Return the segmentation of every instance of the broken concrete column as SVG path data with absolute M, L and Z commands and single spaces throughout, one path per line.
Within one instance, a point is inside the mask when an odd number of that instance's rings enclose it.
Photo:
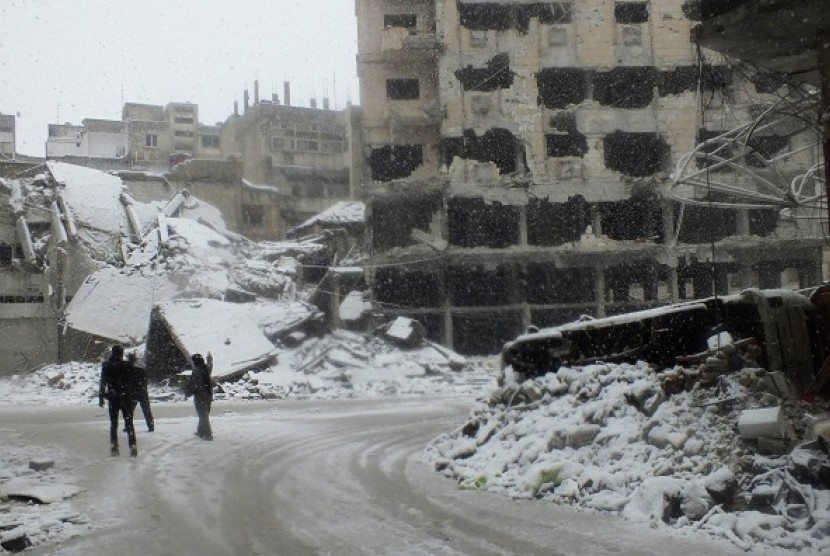
M 32 240 L 27 221 L 22 215 L 17 221 L 16 228 L 18 241 L 20 241 L 25 261 L 32 264 L 36 263 L 36 256 Z
M 738 426 L 741 437 L 745 439 L 757 439 L 762 437 L 771 438 L 785 438 L 787 429 L 785 416 L 780 406 L 741 411 L 738 421 Z

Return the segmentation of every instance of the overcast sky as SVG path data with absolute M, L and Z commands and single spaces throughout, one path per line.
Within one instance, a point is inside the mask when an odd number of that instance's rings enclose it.
M 283 98 L 283 80 L 292 83 L 292 104 L 308 106 L 310 97 L 331 97 L 333 107 L 344 108 L 348 100 L 360 104 L 355 66 L 356 47 L 356 25 L 353 0 L 0 0 L 0 112 L 18 114 L 17 151 L 44 157 L 48 123 L 79 123 L 85 118 L 120 119 L 122 100 L 163 105 L 174 100 L 198 103 L 201 123 L 212 124 L 225 120 L 232 111 L 234 99 L 241 103 L 246 85 L 253 98 L 253 81 L 259 79 L 260 95 L 268 99 L 274 92 Z

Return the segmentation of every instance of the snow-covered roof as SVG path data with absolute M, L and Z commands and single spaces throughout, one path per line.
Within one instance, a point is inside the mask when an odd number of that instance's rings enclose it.
M 47 161 L 46 165 L 57 183 L 63 186 L 63 195 L 77 222 L 84 228 L 106 232 L 115 236 L 129 235 L 129 226 L 126 214 L 120 200 L 124 185 L 120 178 L 98 170 L 54 161 Z
M 317 224 L 352 224 L 363 223 L 365 218 L 365 203 L 357 201 L 341 201 L 310 219 L 297 226 L 297 230 Z
M 76 293 L 66 309 L 66 324 L 71 328 L 97 336 L 128 344 L 142 343 L 146 337 L 150 315 L 153 303 L 171 299 L 178 293 L 180 288 L 163 276 L 145 276 L 137 272 L 130 274 L 123 273 L 114 268 L 104 268 L 87 278 Z
M 254 304 L 237 304 L 209 299 L 194 299 L 173 301 L 157 304 L 158 315 L 165 321 L 169 331 L 175 336 L 180 347 L 189 355 L 199 353 L 206 355 L 210 352 L 214 359 L 214 375 L 221 376 L 248 368 L 270 358 L 276 354 L 274 346 L 265 335 L 257 318 L 265 310 L 276 313 L 275 304 L 269 303 L 270 308 L 258 307 Z

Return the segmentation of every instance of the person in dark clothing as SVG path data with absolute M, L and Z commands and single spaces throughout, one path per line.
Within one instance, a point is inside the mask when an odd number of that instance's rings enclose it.
M 133 381 L 128 364 L 123 359 L 123 347 L 117 344 L 111 348 L 110 357 L 103 363 L 99 389 L 99 406 L 103 408 L 105 397 L 109 403 L 111 455 L 115 456 L 119 454 L 118 441 L 118 426 L 119 412 L 123 415 L 131 456 L 137 456 L 137 445 L 132 416 L 135 403 L 132 396 L 133 388 Z
M 148 384 L 146 370 L 142 367 L 136 365 L 136 353 L 130 352 L 127 357 L 127 364 L 129 365 L 131 374 L 133 378 L 133 393 L 134 407 L 136 402 L 141 408 L 144 417 L 148 432 L 154 432 L 154 420 L 150 405 L 148 390 Z
M 212 432 L 209 419 L 210 410 L 213 397 L 213 388 L 211 376 L 213 363 L 212 355 L 208 353 L 207 363 L 200 353 L 192 355 L 193 368 L 188 387 L 187 395 L 193 395 L 195 408 L 199 419 L 196 435 L 205 440 L 213 440 Z

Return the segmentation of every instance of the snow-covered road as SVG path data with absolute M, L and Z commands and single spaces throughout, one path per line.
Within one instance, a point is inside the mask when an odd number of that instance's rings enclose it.
M 459 425 L 469 413 L 470 402 L 462 400 L 289 401 L 215 405 L 212 420 L 216 441 L 207 443 L 193 436 L 196 423 L 190 404 L 156 404 L 156 433 L 146 433 L 138 411 L 139 457 L 108 458 L 105 411 L 90 407 L 53 407 L 31 408 L 0 406 L 2 430 L 20 442 L 65 454 L 74 482 L 86 490 L 70 501 L 94 526 L 87 534 L 52 545 L 40 545 L 26 553 L 71 555 L 192 554 L 669 554 L 737 554 L 731 545 L 691 536 L 667 533 L 605 515 L 583 512 L 537 500 L 511 500 L 493 493 L 459 490 L 456 484 L 434 472 L 426 462 L 424 447 L 430 439 Z

